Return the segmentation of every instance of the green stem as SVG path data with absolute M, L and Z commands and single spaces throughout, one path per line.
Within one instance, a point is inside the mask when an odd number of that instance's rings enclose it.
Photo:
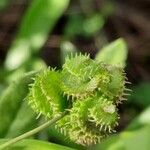
M 12 139 L 5 143 L 1 145 L 0 146 L 0 150 L 4 150 L 2 149 L 6 148 L 11 145 L 17 142 L 30 136 L 35 134 L 49 126 L 52 125 L 58 121 L 62 118 L 67 114 L 66 110 L 65 112 L 58 115 L 52 119 L 43 124 L 36 128 L 17 137 Z

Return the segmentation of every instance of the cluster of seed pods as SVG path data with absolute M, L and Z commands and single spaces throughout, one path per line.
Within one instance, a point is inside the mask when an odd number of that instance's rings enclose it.
M 66 109 L 69 113 L 54 126 L 67 137 L 73 141 L 79 144 L 86 145 L 90 145 L 95 144 L 100 142 L 102 138 L 110 134 L 111 133 L 115 132 L 115 128 L 118 124 L 119 115 L 118 112 L 117 105 L 126 99 L 127 94 L 130 90 L 125 87 L 125 84 L 128 83 L 126 80 L 125 74 L 122 68 L 116 66 L 108 65 L 103 62 L 99 63 L 94 60 L 90 59 L 89 55 L 83 55 L 79 54 L 74 56 L 67 57 L 65 62 L 62 68 L 59 72 L 54 69 L 48 69 L 38 74 L 30 88 L 30 92 L 28 96 L 29 103 L 31 106 L 37 113 L 42 114 L 51 119 L 58 114 L 63 112 Z

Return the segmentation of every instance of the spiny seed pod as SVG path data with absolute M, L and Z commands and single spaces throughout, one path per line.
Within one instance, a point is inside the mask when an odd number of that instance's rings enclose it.
M 30 92 L 28 96 L 29 103 L 31 106 L 37 113 L 42 114 L 49 118 L 51 118 L 55 115 L 63 111 L 67 106 L 67 102 L 59 86 L 60 82 L 60 73 L 58 72 L 53 69 L 47 69 L 36 76 L 34 80 L 36 81 L 34 83 L 30 85 Z
M 114 127 L 119 124 L 117 122 L 119 117 L 118 116 L 117 109 L 115 105 L 114 105 L 112 101 L 108 101 L 104 96 L 98 97 L 101 95 L 89 97 L 85 99 L 77 100 L 77 101 L 73 103 L 73 106 L 71 110 L 70 108 L 70 114 L 65 117 L 61 120 L 60 120 L 56 126 L 57 129 L 60 129 L 61 132 L 67 136 L 72 140 L 79 144 L 85 145 L 89 145 L 93 144 L 98 143 L 100 142 L 102 137 L 104 137 L 108 134 L 115 132 Z
M 103 63 L 99 63 L 91 59 L 90 59 L 88 55 L 82 55 L 80 54 L 75 56 L 67 57 L 66 61 L 61 71 L 59 72 L 52 69 L 49 69 L 41 73 L 35 78 L 35 82 L 32 84 L 28 98 L 29 99 L 29 103 L 35 111 L 46 116 L 46 117 L 51 118 L 58 114 L 66 109 L 70 112 L 63 118 L 57 122 L 56 127 L 62 133 L 68 137 L 76 143 L 84 145 L 88 145 L 95 144 L 100 142 L 102 138 L 113 132 L 115 132 L 114 128 L 118 125 L 118 121 L 119 117 L 117 107 L 116 105 L 126 99 L 123 97 L 129 94 L 125 92 L 130 91 L 130 90 L 125 88 L 126 78 L 122 68 L 121 68 Z
M 98 127 L 100 127 L 100 131 L 104 131 L 105 134 L 113 132 L 115 132 L 115 130 L 113 130 L 118 124 L 119 115 L 118 114 L 116 106 L 112 101 L 109 101 L 107 97 L 104 96 L 106 95 L 102 95 L 101 97 L 98 96 L 94 98 L 93 103 L 93 105 L 90 109 L 89 107 L 89 112 L 88 117 L 90 118 L 89 120 Z
M 100 84 L 101 89 L 106 83 L 107 85 L 110 79 L 110 75 L 106 67 L 102 67 L 101 64 L 99 64 L 93 60 L 88 57 L 90 56 L 86 55 L 85 56 L 80 54 L 79 56 L 77 55 L 74 57 L 67 58 L 65 64 L 63 65 L 62 76 L 62 89 L 67 96 L 70 97 L 71 95 L 72 99 L 81 98 L 88 96 L 94 92 L 99 86 Z
M 122 101 L 127 99 L 123 96 L 129 95 L 128 94 L 124 92 L 129 91 L 131 90 L 125 88 L 125 84 L 129 82 L 125 81 L 126 77 L 125 76 L 124 70 L 122 68 L 114 66 L 109 66 L 111 65 L 102 64 L 104 65 L 103 67 L 107 68 L 107 69 L 109 72 L 109 80 L 106 85 L 101 87 L 100 85 L 99 91 L 100 91 L 106 95 L 111 99 L 117 104 L 122 102 Z

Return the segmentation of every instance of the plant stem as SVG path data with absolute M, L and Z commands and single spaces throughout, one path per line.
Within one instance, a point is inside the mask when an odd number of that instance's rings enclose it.
M 23 134 L 17 137 L 12 139 L 5 143 L 1 145 L 0 146 L 0 150 L 1 150 L 8 147 L 9 146 L 17 142 L 30 136 L 35 134 L 49 126 L 53 125 L 55 123 L 65 116 L 67 113 L 67 111 L 65 111 L 65 112 L 58 115 L 52 119 L 43 124 L 38 127 Z

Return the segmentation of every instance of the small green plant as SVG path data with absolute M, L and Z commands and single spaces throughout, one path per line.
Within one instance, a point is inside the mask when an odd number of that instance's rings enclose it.
M 119 115 L 118 112 L 117 105 L 125 100 L 129 90 L 125 86 L 126 83 L 130 83 L 126 79 L 125 74 L 122 68 L 114 65 L 107 64 L 90 59 L 89 55 L 76 54 L 75 56 L 71 55 L 70 57 L 67 57 L 65 62 L 62 68 L 62 70 L 58 71 L 54 69 L 49 68 L 44 71 L 40 71 L 34 79 L 34 83 L 30 85 L 29 93 L 27 97 L 29 105 L 40 115 L 44 115 L 47 119 L 52 119 L 40 127 L 39 127 L 16 138 L 3 146 L 5 147 L 22 139 L 38 132 L 44 128 L 54 123 L 56 128 L 67 137 L 76 143 L 86 146 L 98 143 L 102 140 L 101 139 L 114 132 L 115 132 L 115 128 L 118 124 Z
M 124 100 L 126 100 L 125 96 L 128 95 L 126 91 L 129 91 L 125 87 L 125 74 L 122 68 L 116 66 L 104 64 L 103 62 L 98 62 L 90 59 L 88 55 L 83 55 L 79 54 L 79 55 L 67 57 L 64 65 L 63 66 L 62 71 L 57 71 L 53 69 L 47 69 L 46 71 L 42 72 L 35 78 L 35 82 L 31 85 L 30 92 L 28 97 L 30 106 L 38 113 L 44 115 L 48 118 L 54 118 L 57 114 L 61 113 L 67 109 L 69 113 L 58 122 L 55 127 L 58 129 L 73 141 L 79 144 L 85 145 L 89 145 L 99 143 L 102 138 L 113 132 L 115 132 L 114 128 L 118 125 L 119 114 L 116 105 Z

